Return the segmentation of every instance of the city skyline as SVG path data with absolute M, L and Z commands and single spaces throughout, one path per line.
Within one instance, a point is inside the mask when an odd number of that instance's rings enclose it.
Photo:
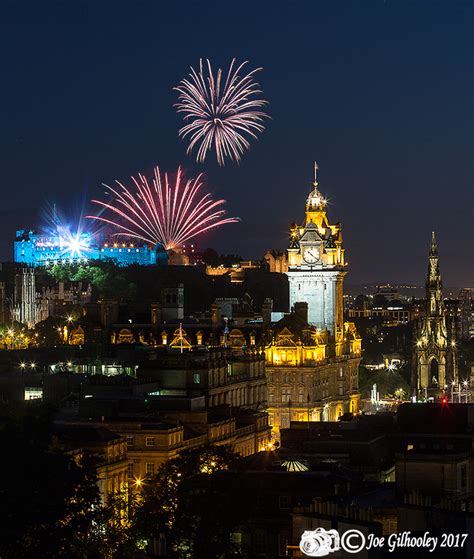
M 13 3 L 3 8 L 1 44 L 13 54 L 5 63 L 6 86 L 0 94 L 3 108 L 9 108 L 1 134 L 2 154 L 0 182 L 10 190 L 2 208 L 0 259 L 11 259 L 14 231 L 38 224 L 39 208 L 51 200 L 73 211 L 73 201 L 87 190 L 89 199 L 102 193 L 101 184 L 159 166 L 167 172 L 182 164 L 192 177 L 204 171 L 210 192 L 227 200 L 228 215 L 241 216 L 242 222 L 204 237 L 197 244 L 248 258 L 261 258 L 266 249 L 286 247 L 291 222 L 301 220 L 301 205 L 311 189 L 313 160 L 319 161 L 321 192 L 328 197 L 330 220 L 343 222 L 350 284 L 390 281 L 422 284 L 432 229 L 437 233 L 444 286 L 471 285 L 473 272 L 470 232 L 472 176 L 472 53 L 469 44 L 473 7 L 459 2 L 452 6 L 374 1 L 357 6 L 302 5 L 298 10 L 261 3 L 231 16 L 231 4 L 224 4 L 220 18 L 209 3 L 203 10 L 190 3 L 178 17 L 177 8 L 146 3 L 132 9 L 124 2 L 114 4 L 114 12 L 90 3 L 53 9 L 32 6 L 26 15 Z M 219 66 L 227 66 L 234 56 L 240 61 L 249 60 L 252 67 L 264 67 L 258 76 L 271 116 L 264 131 L 243 156 L 240 166 L 230 163 L 220 169 L 212 157 L 202 166 L 186 155 L 186 143 L 177 138 L 181 120 L 175 112 L 176 93 L 172 89 L 201 58 L 208 57 Z M 271 28 L 266 20 L 271 8 Z

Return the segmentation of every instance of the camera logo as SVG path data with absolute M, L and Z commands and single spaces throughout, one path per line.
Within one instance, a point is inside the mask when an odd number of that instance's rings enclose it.
M 339 533 L 333 529 L 327 531 L 323 528 L 318 528 L 313 531 L 304 531 L 301 537 L 300 544 L 300 550 L 306 555 L 310 557 L 323 557 L 340 549 L 340 540 Z
M 347 530 L 340 538 L 338 531 L 334 529 L 326 530 L 322 527 L 311 531 L 304 531 L 301 538 L 299 547 L 303 554 L 309 557 L 324 557 L 338 550 L 342 549 L 349 553 L 355 554 L 362 550 L 366 544 L 366 540 L 364 534 L 358 530 L 354 529 Z

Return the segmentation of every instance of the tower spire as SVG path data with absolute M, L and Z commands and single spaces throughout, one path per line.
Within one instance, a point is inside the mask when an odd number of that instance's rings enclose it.
M 313 185 L 316 186 L 318 185 L 317 178 L 317 172 L 319 168 L 318 165 L 316 161 L 314 161 L 314 180 Z
M 430 251 L 430 255 L 433 256 L 437 256 L 438 254 L 437 243 L 434 230 L 433 232 L 432 230 L 432 235 Z

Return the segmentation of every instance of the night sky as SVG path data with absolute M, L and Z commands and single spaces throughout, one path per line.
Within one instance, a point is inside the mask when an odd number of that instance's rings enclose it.
M 180 163 L 191 173 L 205 170 L 210 190 L 227 200 L 228 213 L 243 220 L 204 237 L 200 247 L 212 246 L 221 252 L 241 254 L 243 258 L 261 258 L 267 248 L 286 248 L 289 223 L 303 220 L 305 199 L 311 187 L 313 159 L 318 160 L 320 189 L 330 199 L 329 220 L 342 222 L 351 283 L 385 281 L 423 283 L 432 228 L 437 232 L 445 286 L 474 285 L 473 215 L 474 139 L 474 5 L 471 1 L 402 0 L 225 2 L 197 1 L 11 1 L 0 2 L 0 182 L 2 193 L 0 212 L 0 259 L 11 259 L 14 229 L 36 225 L 44 204 L 55 202 L 73 215 L 81 198 L 102 195 L 101 183 L 126 178 L 139 171 L 148 173 L 156 163 L 164 170 L 175 170 Z M 177 137 L 182 118 L 175 113 L 176 93 L 172 89 L 202 57 L 209 57 L 216 66 L 227 66 L 233 57 L 264 68 L 259 77 L 272 119 L 239 166 L 231 163 L 220 169 L 212 158 L 202 166 L 186 155 L 186 144 Z

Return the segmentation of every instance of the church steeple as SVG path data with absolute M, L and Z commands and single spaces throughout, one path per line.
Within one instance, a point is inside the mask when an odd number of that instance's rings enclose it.
M 435 234 L 433 230 L 432 235 L 430 250 L 429 255 L 429 264 L 427 282 L 427 291 L 439 291 L 439 297 L 442 298 L 442 286 L 441 277 L 439 269 L 439 261 L 437 244 Z
M 430 256 L 438 256 L 438 251 L 436 239 L 434 230 L 433 232 L 432 230 L 432 236 L 430 252 Z
M 448 320 L 444 305 L 437 242 L 433 231 L 428 258 L 429 262 L 426 283 L 426 304 L 424 316 L 420 320 L 418 324 L 415 354 L 415 384 L 414 389 L 418 391 L 418 396 L 425 397 L 432 395 L 437 396 L 445 391 L 445 386 L 457 379 L 455 323 Z

